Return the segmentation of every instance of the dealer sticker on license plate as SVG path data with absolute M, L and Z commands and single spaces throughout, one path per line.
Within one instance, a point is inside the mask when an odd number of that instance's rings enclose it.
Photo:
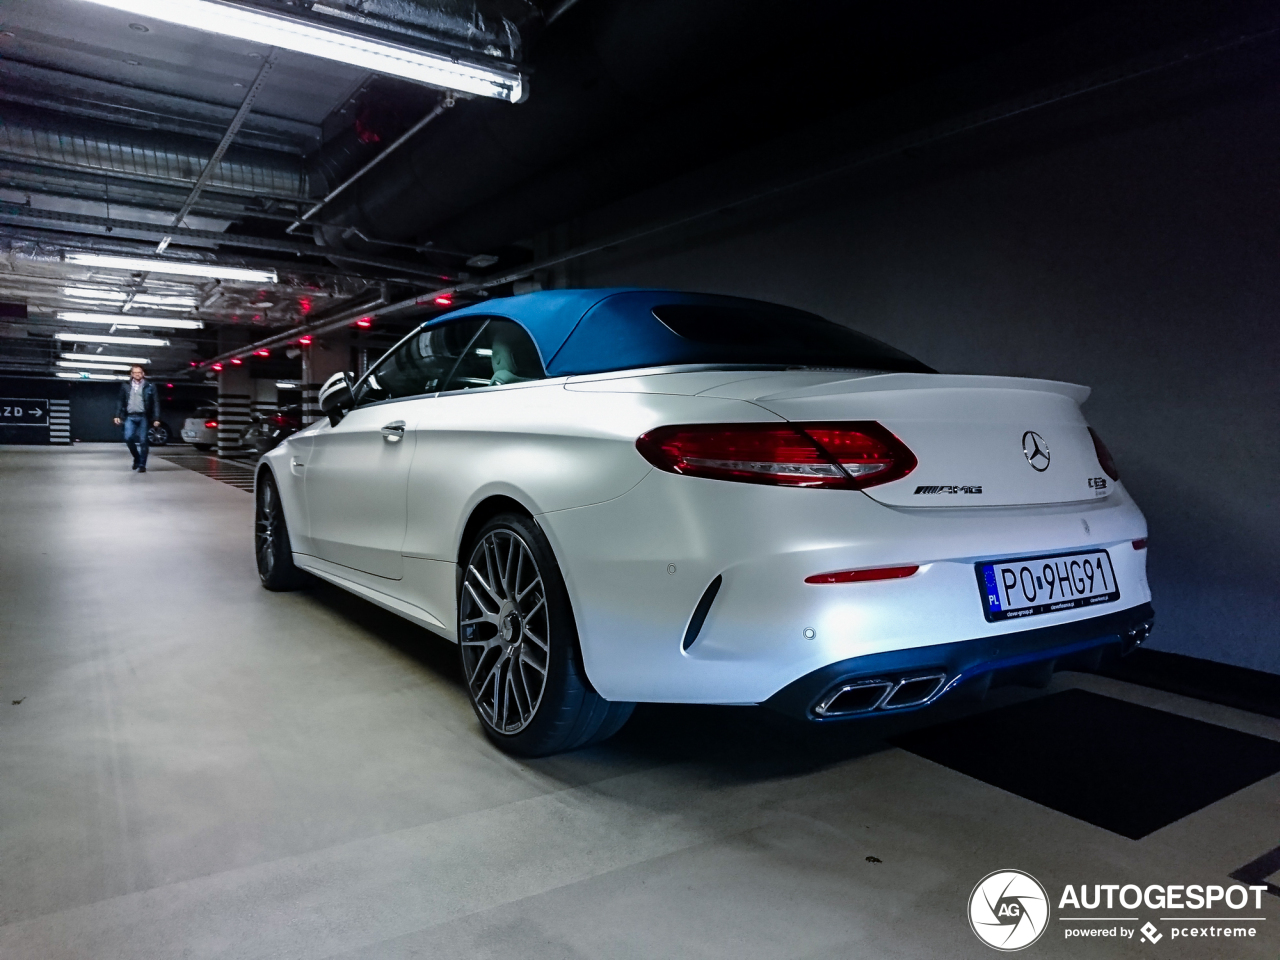
M 993 561 L 976 564 L 976 571 L 984 603 L 985 618 L 991 622 L 1061 611 L 1119 600 L 1119 591 L 1109 554 L 1104 549 L 1059 555 Z

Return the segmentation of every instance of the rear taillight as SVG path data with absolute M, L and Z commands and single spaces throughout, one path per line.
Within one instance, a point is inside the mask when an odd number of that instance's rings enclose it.
M 206 428 L 215 429 L 218 427 L 218 422 L 215 420 L 208 420 L 210 421 L 205 421 L 204 425 Z
M 778 485 L 848 489 L 860 489 L 902 478 L 917 466 L 917 459 L 903 443 L 879 423 L 859 422 L 795 424 L 719 424 L 668 426 L 655 429 L 637 439 L 637 449 L 653 465 L 668 472 L 713 479 Z
M 1140 538 L 1132 541 L 1132 546 L 1135 551 L 1146 550 L 1148 542 L 1147 538 Z
M 1108 449 L 1094 429 L 1090 426 L 1089 433 L 1092 439 L 1099 464 L 1106 475 L 1113 481 L 1119 481 L 1119 474 L 1113 459 Z

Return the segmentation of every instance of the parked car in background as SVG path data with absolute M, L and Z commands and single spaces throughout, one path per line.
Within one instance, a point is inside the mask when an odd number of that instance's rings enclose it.
M 215 406 L 197 408 L 194 416 L 186 419 L 181 432 L 182 439 L 199 450 L 211 450 L 217 443 L 218 414 Z
M 271 450 L 284 439 L 303 427 L 301 405 L 292 405 L 271 413 L 251 413 L 250 423 L 241 431 L 241 447 L 253 449 L 260 456 Z

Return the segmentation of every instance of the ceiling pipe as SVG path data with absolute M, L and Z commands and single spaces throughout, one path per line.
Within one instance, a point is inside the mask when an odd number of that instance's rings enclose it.
M 297 220 L 288 227 L 285 232 L 290 235 L 329 203 L 380 163 L 445 111 L 455 105 L 455 99 L 450 91 L 437 105 L 408 130 L 385 149 L 315 204 Z
M 171 226 L 175 228 L 180 227 L 221 163 L 224 155 L 250 113 L 252 106 L 278 59 L 278 51 L 272 47 L 263 62 L 253 83 L 247 92 L 240 106 L 183 204 L 175 216 Z M 173 238 L 167 234 L 157 246 L 156 254 L 162 254 Z
M 256 351 L 287 344 L 304 336 L 313 336 L 351 325 L 355 321 L 364 317 L 379 314 L 386 303 L 385 290 L 378 298 L 357 308 L 344 309 L 339 315 L 298 326 L 247 345 L 225 352 L 207 360 L 202 361 L 193 370 L 202 369 L 211 365 L 237 357 L 248 357 Z
M 328 252 L 325 248 L 306 243 L 238 235 L 186 228 L 176 229 L 154 224 L 28 208 L 24 205 L 0 202 L 0 222 L 76 233 L 81 226 L 107 227 L 125 236 L 138 239 L 160 239 L 167 235 L 180 244 L 184 242 L 197 246 L 226 245 L 312 256 L 325 256 Z M 351 262 L 374 266 L 419 278 L 442 280 L 448 280 L 448 276 L 401 262 L 360 254 L 348 254 L 344 252 L 342 258 Z

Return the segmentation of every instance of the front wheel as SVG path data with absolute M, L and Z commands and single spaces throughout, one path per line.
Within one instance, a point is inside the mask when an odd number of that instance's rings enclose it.
M 295 590 L 302 586 L 305 575 L 294 564 L 286 520 L 276 484 L 270 473 L 264 472 L 257 486 L 255 518 L 255 551 L 261 584 L 268 590 L 277 591 Z
M 474 541 L 460 581 L 458 628 L 461 664 L 471 702 L 487 736 L 504 751 L 521 756 L 543 756 L 596 743 L 618 731 L 634 709 L 634 703 L 608 702 L 596 693 L 585 676 L 571 607 L 561 574 L 545 536 L 531 517 L 506 513 L 485 524 Z
M 170 433 L 167 426 L 162 423 L 158 426 L 151 426 L 148 430 L 148 444 L 151 446 L 166 446 L 170 438 Z

